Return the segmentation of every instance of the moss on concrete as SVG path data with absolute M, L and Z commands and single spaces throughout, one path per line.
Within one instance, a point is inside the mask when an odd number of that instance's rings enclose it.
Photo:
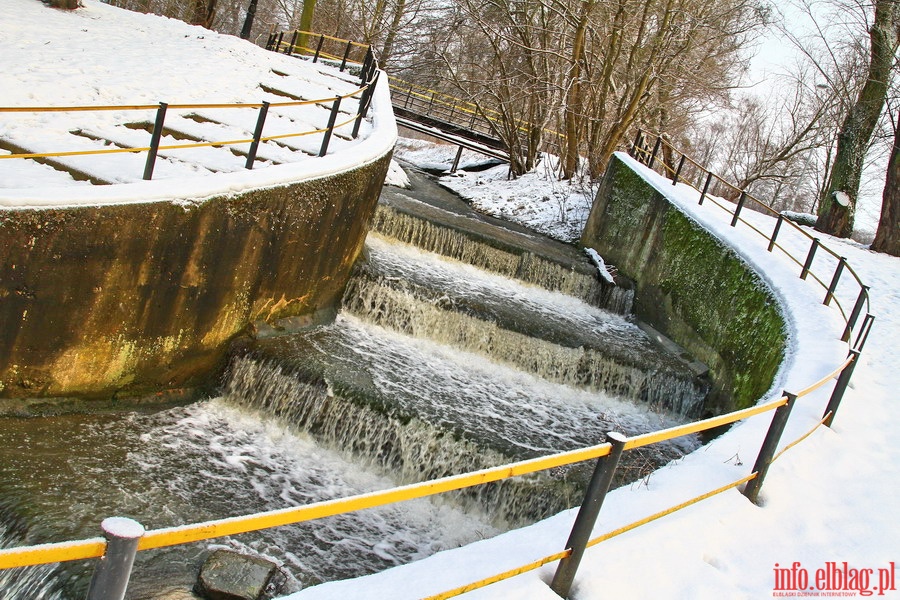
M 783 356 L 786 337 L 783 317 L 771 291 L 734 252 L 687 217 L 618 158 L 613 158 L 582 237 L 582 244 L 594 248 L 636 283 L 635 309 L 639 317 L 662 331 L 710 367 L 713 389 L 708 408 L 711 413 L 752 405 L 769 388 Z

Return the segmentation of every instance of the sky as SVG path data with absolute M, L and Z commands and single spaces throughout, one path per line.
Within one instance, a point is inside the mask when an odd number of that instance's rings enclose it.
M 900 448 L 895 434 L 898 346 L 900 331 L 900 261 L 854 243 L 825 237 L 822 241 L 846 258 L 871 289 L 875 325 L 833 428 L 817 428 L 804 442 L 786 452 L 771 468 L 757 506 L 734 489 L 589 549 L 578 575 L 571 598 L 773 598 L 776 564 L 811 574 L 836 566 L 896 575 L 900 554 L 900 521 L 895 514 L 900 493 Z M 276 63 L 280 69 L 299 69 L 299 62 L 259 50 L 232 37 L 220 36 L 174 21 L 125 13 L 91 0 L 75 13 L 54 12 L 35 0 L 7 0 L 0 28 L 0 106 L 55 104 L 160 102 L 158 81 L 167 84 L 166 102 L 257 101 L 265 98 L 256 87 Z M 698 207 L 694 190 L 671 183 L 635 164 L 631 165 L 691 217 L 736 251 L 773 291 L 786 316 L 789 338 L 785 361 L 766 399 L 805 387 L 833 369 L 845 358 L 848 348 L 837 340 L 843 327 L 834 308 L 823 307 L 820 288 L 799 279 L 795 263 L 773 254 L 745 227 L 729 228 L 730 216 L 708 202 Z M 0 171 L 0 207 L 24 209 L 72 203 L 139 202 L 179 195 L 197 201 L 216 193 L 320 174 L 374 157 L 394 143 L 396 132 L 384 89 L 377 98 L 369 135 L 344 147 L 325 167 L 313 160 L 245 171 L 212 174 L 179 164 L 157 181 L 90 187 L 32 173 L 13 176 Z M 293 594 L 292 600 L 327 598 L 420 598 L 511 569 L 563 549 L 575 512 L 566 511 L 536 524 L 364 578 L 321 585 Z M 651 474 L 646 480 L 612 491 L 605 503 L 594 532 L 598 535 L 747 475 L 769 421 L 762 415 L 738 425 L 703 448 Z M 584 193 L 555 187 L 539 174 L 519 180 L 524 187 L 518 191 L 500 168 L 444 180 L 484 210 L 512 219 L 523 218 L 532 226 L 566 238 L 586 215 Z M 463 596 L 467 598 L 528 599 L 557 598 L 546 584 L 553 572 L 553 564 Z M 820 418 L 831 390 L 828 385 L 797 403 L 783 439 L 786 444 L 808 431 Z M 39 119 L 28 132 L 19 121 L 0 114 L 0 138 L 14 137 L 23 144 L 45 130 L 62 140 L 71 141 L 55 123 Z M 453 148 L 431 150 L 411 144 L 406 160 L 429 162 L 452 160 Z M 138 63 L 153 52 L 149 70 L 120 70 L 127 56 Z M 773 224 L 754 212 L 747 217 L 766 232 Z M 101 161 L 83 167 L 108 173 L 113 167 Z M 91 122 L 84 126 L 117 131 L 115 124 Z M 213 53 L 212 63 L 198 63 L 206 50 Z M 329 86 L 316 75 L 308 75 L 311 84 Z M 169 43 L 160 43 L 166 29 L 174 36 Z M 845 299 L 853 291 L 842 286 L 838 293 Z M 875 597 L 900 597 L 898 590 L 879 595 Z

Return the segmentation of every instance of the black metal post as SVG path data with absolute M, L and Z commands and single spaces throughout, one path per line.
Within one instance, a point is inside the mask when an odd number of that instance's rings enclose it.
M 651 170 L 655 162 L 656 157 L 661 145 L 662 141 L 661 135 L 657 137 L 653 150 L 649 159 L 647 165 Z
M 431 113 L 432 108 L 434 104 L 436 95 L 436 92 L 433 91 L 427 108 L 426 109 L 426 115 L 430 115 Z
M 864 319 L 855 343 L 853 348 L 860 352 L 861 352 L 867 340 L 873 322 L 875 317 L 871 314 L 867 313 Z
M 274 46 L 273 50 L 276 52 L 280 51 L 281 44 L 283 39 L 284 32 L 283 31 L 278 33 L 277 40 L 274 45 Z
M 780 231 L 780 229 L 784 220 L 784 216 L 781 214 L 779 214 L 768 245 L 767 251 L 772 252 L 776 243 L 776 239 Z
M 338 113 L 341 101 L 341 97 L 337 96 L 334 101 L 326 130 L 324 134 L 322 145 L 318 156 L 321 157 L 325 156 L 332 134 Z
M 107 543 L 104 555 L 99 559 L 99 563 L 93 574 L 87 595 L 87 600 L 122 600 L 125 596 L 139 540 L 144 534 L 144 527 L 139 523 L 131 519 L 119 517 L 112 517 L 103 520 L 101 524 Z
M 320 34 L 320 36 L 314 55 L 312 63 L 316 63 L 320 55 L 321 49 L 324 42 L 324 34 Z
M 672 182 L 673 186 L 677 185 L 680 174 L 685 162 L 686 156 L 682 154 L 674 174 Z
M 294 30 L 292 35 L 290 44 L 285 51 L 285 53 L 292 56 L 296 45 L 299 34 L 299 30 Z
M 608 432 L 607 438 L 611 444 L 610 454 L 598 460 L 566 545 L 566 549 L 571 549 L 571 555 L 561 560 L 551 584 L 551 589 L 562 598 L 567 597 L 594 527 L 598 515 L 610 486 L 627 438 L 623 434 L 616 432 Z
M 369 83 L 367 88 L 362 94 L 360 98 L 357 117 L 352 132 L 352 137 L 355 139 L 358 135 L 362 120 L 368 110 L 377 85 L 378 79 L 380 75 L 380 71 L 376 71 L 375 75 Z
M 706 196 L 711 183 L 713 177 L 713 173 L 708 170 L 706 179 L 699 200 L 698 205 L 702 205 Z
M 822 417 L 827 417 L 823 424 L 831 428 L 836 413 L 839 407 L 861 353 L 857 350 L 850 350 L 848 355 L 854 358 L 839 375 L 828 404 Z
M 269 102 L 263 101 L 261 106 L 256 125 L 252 142 L 249 150 L 245 168 L 248 169 L 252 169 L 255 161 L 265 121 L 270 104 Z
M 350 52 L 352 48 L 352 41 L 348 41 L 345 50 L 341 64 L 339 69 L 342 73 L 345 68 L 349 57 Z
M 846 326 L 840 340 L 846 342 L 850 340 L 852 330 L 855 326 L 868 294 L 869 286 L 862 285 L 855 304 L 847 321 Z
M 276 35 L 274 31 L 272 31 L 267 38 L 267 40 L 265 48 L 267 50 L 272 50 L 272 47 L 276 37 Z
M 731 227 L 735 227 L 739 220 L 739 216 L 742 210 L 746 200 L 747 195 L 746 191 L 742 190 L 735 209 L 731 223 Z
M 630 155 L 634 158 L 640 161 L 638 157 L 638 150 L 640 146 L 642 139 L 642 130 L 638 129 L 635 139 L 631 148 Z
M 804 265 L 801 272 L 800 277 L 801 279 L 805 280 L 809 272 L 813 262 L 813 260 L 820 242 L 819 238 L 813 238 L 813 240 L 807 257 Z
M 454 173 L 457 171 L 463 150 L 463 146 L 460 145 L 456 153 L 450 172 Z
M 826 293 L 823 304 L 828 306 L 833 298 L 838 284 L 843 270 L 846 264 L 846 257 L 840 257 L 838 264 L 836 268 L 831 282 Z
M 369 76 L 369 72 L 373 65 L 374 56 L 370 46 L 366 52 L 363 64 L 360 75 L 360 85 L 365 84 Z
M 146 161 L 143 176 L 143 180 L 151 180 L 154 169 L 163 128 L 168 103 L 160 102 L 155 121 L 151 139 L 150 147 Z
M 787 403 L 776 409 L 771 422 L 770 427 L 764 440 L 752 471 L 757 474 L 755 478 L 750 480 L 743 490 L 743 494 L 754 503 L 757 503 L 759 493 L 783 432 L 792 408 L 796 400 L 796 395 L 785 391 L 784 394 L 787 398 Z

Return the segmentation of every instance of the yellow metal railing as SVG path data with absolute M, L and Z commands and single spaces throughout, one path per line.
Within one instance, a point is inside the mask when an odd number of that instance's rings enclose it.
M 715 174 L 686 154 L 674 147 L 663 135 L 649 136 L 639 130 L 630 151 L 634 158 L 672 179 L 674 183 L 685 183 L 701 193 L 700 202 L 708 201 L 733 215 L 732 226 L 740 223 L 768 241 L 768 251 L 778 249 L 791 261 L 801 268 L 801 279 L 810 277 L 826 291 L 824 304 L 828 305 L 833 301 L 846 325 L 841 340 L 848 341 L 864 306 L 866 314 L 870 316 L 871 310 L 867 287 L 845 259 L 776 210 Z M 805 260 L 795 256 L 789 249 L 778 243 L 778 235 L 785 224 L 795 233 L 804 237 L 811 244 Z M 841 275 L 845 271 L 849 272 L 859 288 L 853 308 L 849 312 L 836 294 Z M 776 218 L 776 225 L 771 233 L 764 232 L 741 216 L 742 209 L 748 202 L 758 211 Z M 824 278 L 825 274 L 819 275 L 813 267 L 816 252 L 820 249 L 838 261 L 828 283 Z M 734 198 L 733 203 L 713 195 L 713 190 Z M 677 164 L 673 164 L 675 156 L 679 158 Z M 874 317 L 869 316 L 868 323 Z
M 360 98 L 357 114 L 352 117 L 328 127 L 293 133 L 228 140 L 210 141 L 202 141 L 187 143 L 159 145 L 154 148 L 150 146 L 138 147 L 110 148 L 89 150 L 42 152 L 22 152 L 6 154 L 0 154 L 0 160 L 21 159 L 33 159 L 148 152 L 152 149 L 170 151 L 206 147 L 217 147 L 241 145 L 320 134 L 336 130 L 360 119 L 362 115 L 360 111 L 364 109 L 364 97 L 371 92 L 370 88 L 373 84 L 369 82 L 347 93 L 326 98 L 292 101 L 265 103 L 270 108 L 284 108 L 332 103 L 339 99 Z M 95 111 L 135 111 L 158 110 L 160 105 L 127 105 L 105 106 L 15 107 L 0 107 L 0 113 L 90 112 Z M 167 110 L 230 109 L 262 109 L 264 103 L 199 103 L 195 104 L 166 104 Z

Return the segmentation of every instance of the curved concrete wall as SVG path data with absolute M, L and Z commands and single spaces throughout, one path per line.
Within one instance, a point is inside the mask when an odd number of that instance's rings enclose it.
M 109 397 L 114 394 L 137 396 L 172 388 L 203 386 L 216 372 L 232 340 L 256 321 L 276 325 L 285 318 L 309 318 L 333 308 L 340 298 L 351 267 L 362 248 L 390 158 L 391 142 L 379 157 L 360 166 L 316 178 L 236 193 L 219 193 L 199 202 L 163 202 L 0 210 L 0 397 Z
M 709 412 L 721 412 L 754 404 L 769 388 L 783 358 L 786 339 L 784 318 L 771 291 L 733 251 L 687 217 L 633 170 L 619 156 L 614 156 L 609 166 L 594 204 L 582 238 L 582 245 L 594 248 L 625 275 L 635 281 L 635 310 L 638 317 L 654 326 L 709 366 L 713 385 L 708 407 Z

